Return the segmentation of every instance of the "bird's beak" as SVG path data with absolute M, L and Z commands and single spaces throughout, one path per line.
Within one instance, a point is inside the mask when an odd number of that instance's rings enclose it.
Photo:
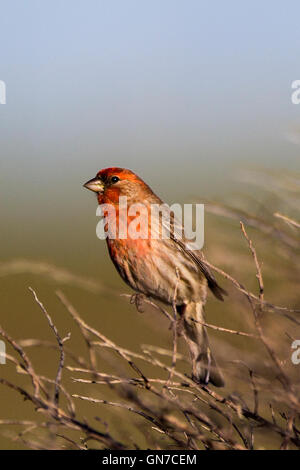
M 83 185 L 84 187 L 94 192 L 99 193 L 103 193 L 104 189 L 104 185 L 102 181 L 97 177 L 95 177 L 87 182 Z

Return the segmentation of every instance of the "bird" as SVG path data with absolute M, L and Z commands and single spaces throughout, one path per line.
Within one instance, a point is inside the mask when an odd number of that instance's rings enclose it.
M 174 231 L 170 230 L 170 237 L 154 237 L 150 229 L 150 219 L 157 216 L 150 212 L 153 205 L 160 205 L 164 203 L 141 178 L 131 170 L 117 167 L 101 169 L 95 176 L 82 186 L 96 193 L 99 205 L 104 207 L 103 213 L 107 232 L 106 241 L 110 257 L 121 278 L 134 290 L 135 295 L 144 296 L 159 301 L 168 306 L 175 306 L 181 333 L 187 343 L 192 363 L 192 379 L 197 383 L 203 386 L 211 384 L 217 387 L 223 387 L 225 383 L 223 375 L 211 351 L 206 330 L 204 308 L 209 290 L 222 302 L 227 293 L 217 282 L 215 278 L 207 266 L 202 251 L 192 251 L 188 242 L 184 237 L 180 238 L 175 236 Z M 129 208 L 136 204 L 145 208 L 146 212 L 140 212 L 140 227 L 144 221 L 148 228 L 146 236 L 139 238 L 130 236 L 129 231 L 121 234 L 119 229 L 112 230 L 108 227 L 120 227 L 122 211 L 120 201 L 126 199 Z M 125 222 L 130 223 L 133 219 L 126 208 L 125 215 Z M 176 232 L 177 221 L 172 218 Z M 148 216 L 147 221 L 142 219 Z

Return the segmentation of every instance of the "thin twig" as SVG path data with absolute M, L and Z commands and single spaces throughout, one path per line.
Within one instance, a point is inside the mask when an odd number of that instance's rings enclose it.
M 197 321 L 199 320 L 192 319 L 192 321 L 193 321 L 209 328 L 213 329 L 217 331 L 224 332 L 237 335 L 239 336 L 243 336 L 253 338 L 259 338 L 259 336 L 254 334 L 244 332 L 230 329 L 225 328 L 210 324 L 203 322 Z
M 34 391 L 34 395 L 36 398 L 40 396 L 40 383 L 37 375 L 35 372 L 31 362 L 29 358 L 22 347 L 6 333 L 6 332 L 0 325 L 0 335 L 5 338 L 8 342 L 20 356 L 24 362 L 24 367 L 31 379 L 33 385 Z
M 259 298 L 261 302 L 261 304 L 264 300 L 264 286 L 262 274 L 260 264 L 259 264 L 255 248 L 254 247 L 251 240 L 248 236 L 245 229 L 243 222 L 239 222 L 243 233 L 247 241 L 253 257 L 255 264 L 257 272 L 256 276 L 258 280 L 259 288 Z
M 175 270 L 176 278 L 174 292 L 172 301 L 173 319 L 172 325 L 173 335 L 173 345 L 172 364 L 168 379 L 166 384 L 166 388 L 167 388 L 169 383 L 172 379 L 173 373 L 176 366 L 177 348 L 177 310 L 176 306 L 177 302 L 177 295 L 178 287 L 180 279 L 179 272 L 177 266 Z
M 289 217 L 280 213 L 276 212 L 275 214 L 274 212 L 274 216 L 283 220 L 290 225 L 292 225 L 294 227 L 300 228 L 300 223 Z
M 54 404 L 58 407 L 59 399 L 59 392 L 62 376 L 62 371 L 64 366 L 65 356 L 63 344 L 63 341 L 60 336 L 57 329 L 52 320 L 46 309 L 42 303 L 38 298 L 36 292 L 30 286 L 29 289 L 32 293 L 36 302 L 46 317 L 50 327 L 52 329 L 57 340 L 60 351 L 60 357 L 59 364 L 55 381 Z

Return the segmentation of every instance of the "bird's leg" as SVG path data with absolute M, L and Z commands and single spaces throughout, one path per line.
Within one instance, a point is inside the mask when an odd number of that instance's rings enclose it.
M 136 308 L 139 313 L 144 313 L 143 304 L 146 297 L 144 294 L 140 293 L 136 293 L 132 295 L 130 300 L 130 304 L 135 304 Z
M 184 318 L 185 317 L 181 316 L 176 320 L 177 322 L 177 332 L 178 336 L 182 336 L 184 329 Z

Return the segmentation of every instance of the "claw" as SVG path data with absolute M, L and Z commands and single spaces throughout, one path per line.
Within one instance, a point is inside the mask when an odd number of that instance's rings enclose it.
M 144 309 L 142 308 L 145 296 L 146 295 L 139 293 L 137 293 L 132 295 L 130 300 L 130 304 L 135 304 L 136 308 L 137 309 L 139 313 L 144 313 Z

